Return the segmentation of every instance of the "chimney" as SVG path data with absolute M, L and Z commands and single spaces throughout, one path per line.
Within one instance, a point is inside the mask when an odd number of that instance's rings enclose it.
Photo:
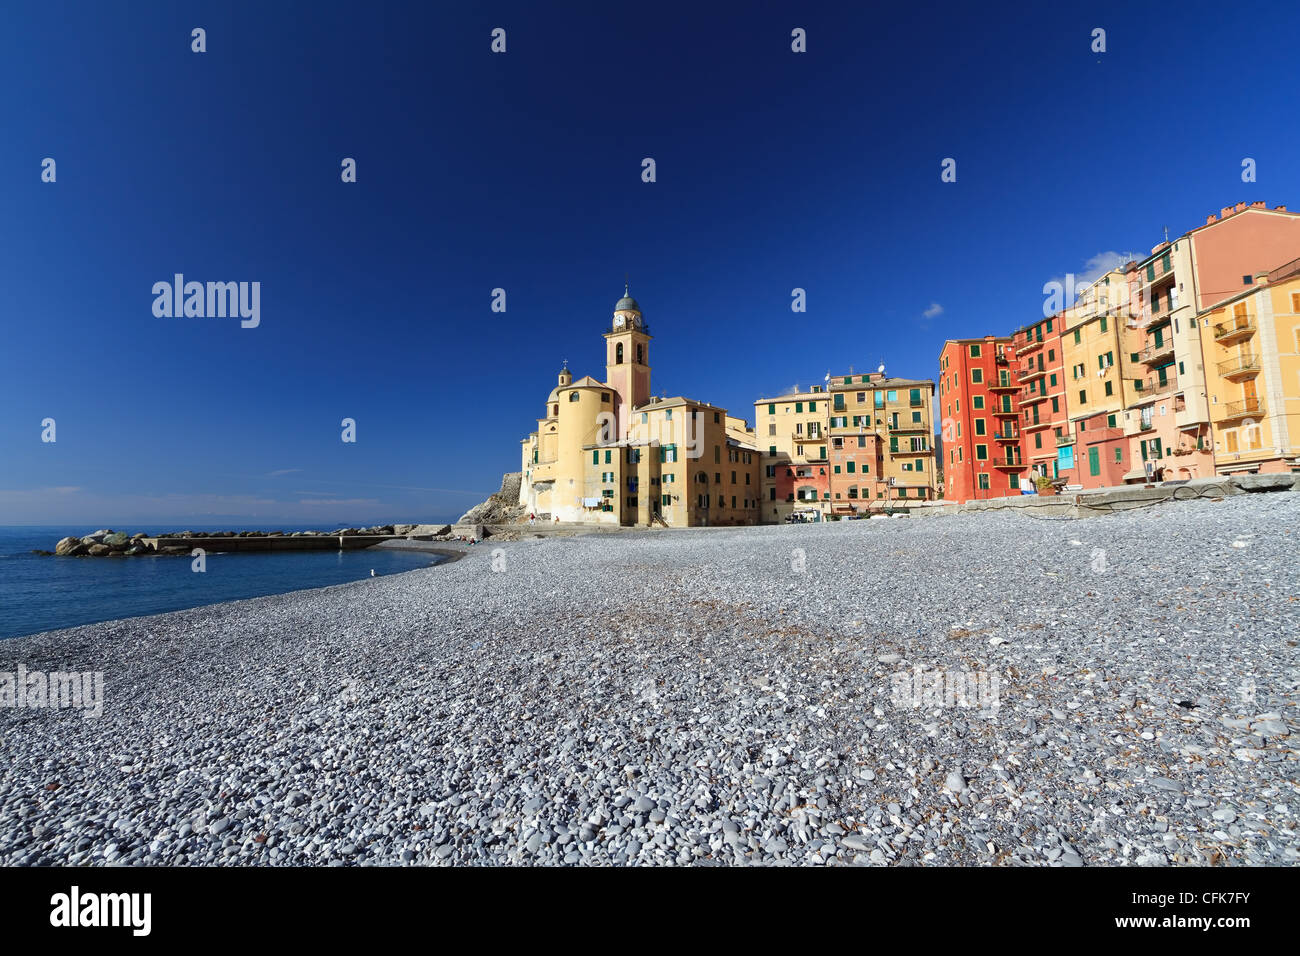
M 1267 284 L 1268 280 L 1268 273 L 1260 272 L 1262 273 L 1256 273 L 1254 277 L 1254 285 L 1260 285 Z
M 1231 215 L 1233 211 L 1232 207 L 1222 207 L 1220 213 L 1221 218 L 1226 218 Z
M 1206 221 L 1206 225 L 1212 224 L 1217 222 L 1217 216 L 1213 214 L 1208 214 Z
M 1242 202 L 1238 202 L 1234 208 L 1236 212 L 1242 212 L 1247 208 L 1246 203 Z
M 1266 208 L 1266 203 L 1263 201 L 1255 201 L 1250 204 L 1250 208 L 1257 208 L 1261 209 Z
M 1277 211 L 1287 211 L 1286 205 L 1278 205 L 1273 208 Z

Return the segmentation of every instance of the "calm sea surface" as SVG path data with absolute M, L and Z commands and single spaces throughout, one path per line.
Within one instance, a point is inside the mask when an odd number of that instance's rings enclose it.
M 88 534 L 97 529 L 81 527 L 0 527 L 0 639 L 107 620 L 163 612 L 302 589 L 321 587 L 369 577 L 372 568 L 377 576 L 428 567 L 443 560 L 440 555 L 410 551 L 376 550 L 207 554 L 205 573 L 192 572 L 190 557 L 69 558 L 31 554 L 34 549 L 52 550 L 61 537 Z M 278 526 L 238 530 L 307 530 Z M 226 529 L 189 526 L 188 530 L 198 531 Z M 123 528 L 128 534 L 147 529 Z

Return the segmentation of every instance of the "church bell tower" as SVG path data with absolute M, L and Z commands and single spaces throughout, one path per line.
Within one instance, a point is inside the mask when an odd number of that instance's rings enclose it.
M 604 335 L 607 345 L 606 381 L 618 395 L 618 421 L 620 438 L 626 436 L 632 412 L 637 407 L 647 402 L 650 396 L 650 371 L 648 349 L 650 337 L 638 304 L 629 294 L 625 285 L 625 294 L 615 305 L 610 329 Z

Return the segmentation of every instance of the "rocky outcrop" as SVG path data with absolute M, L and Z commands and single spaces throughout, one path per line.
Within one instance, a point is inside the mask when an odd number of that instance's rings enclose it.
M 504 524 L 514 523 L 524 519 L 527 507 L 519 503 L 519 492 L 522 479 L 522 472 L 505 473 L 499 491 L 480 504 L 467 511 L 457 522 L 457 526 Z

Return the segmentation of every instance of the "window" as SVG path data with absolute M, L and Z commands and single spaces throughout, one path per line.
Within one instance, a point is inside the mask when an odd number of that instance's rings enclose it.
M 1103 334 L 1108 331 L 1108 321 L 1106 316 L 1102 316 L 1100 319 L 1100 330 Z
M 1112 428 L 1117 428 L 1117 415 L 1114 413 L 1112 413 L 1107 416 L 1107 427 Z
M 1059 398 L 1054 396 L 1051 400 L 1052 409 L 1053 413 L 1059 412 Z
M 1054 349 L 1048 349 L 1048 362 L 1054 362 L 1055 358 L 1055 354 Z
M 982 444 L 978 444 L 975 446 L 976 454 L 976 460 L 983 461 L 988 459 L 987 449 L 987 445 Z
M 795 413 L 803 413 L 803 402 L 797 402 L 795 406 Z
M 1079 390 L 1079 401 L 1081 405 L 1087 404 L 1086 390 Z
M 768 405 L 768 415 L 776 415 L 776 406 L 773 402 Z
M 986 428 L 985 419 L 981 418 L 976 418 L 974 423 L 975 425 L 975 433 L 978 437 L 986 434 Z
M 978 476 L 978 488 L 982 490 L 989 490 L 990 486 L 989 475 L 986 473 L 980 473 Z
M 569 395 L 568 399 L 570 403 L 579 401 L 580 396 L 578 391 L 571 391 Z
M 777 453 L 777 449 L 775 445 L 770 445 L 768 455 L 774 457 Z
M 1081 343 L 1081 330 L 1077 328 L 1074 332 L 1074 342 L 1076 345 Z
M 622 342 L 616 343 L 615 358 L 615 364 L 623 364 L 624 358 L 624 346 Z
M 978 368 L 973 368 L 971 371 L 971 381 L 975 384 L 983 383 L 982 373 L 982 369 Z
M 611 400 L 610 393 L 606 392 L 603 392 L 601 397 L 603 403 L 609 403 Z
M 981 346 L 978 344 L 970 344 L 969 349 L 970 357 L 980 357 L 981 353 Z
M 1122 464 L 1123 458 L 1122 448 L 1117 446 L 1114 450 L 1114 459 L 1116 464 Z
M 1050 381 L 1049 383 L 1050 387 L 1055 387 L 1057 384 L 1057 377 L 1056 373 L 1050 373 Z
M 671 408 L 665 410 L 665 414 L 666 420 L 671 421 L 673 416 L 673 411 Z
M 1113 383 L 1108 380 L 1104 382 L 1104 391 L 1106 396 L 1110 396 L 1113 395 Z
M 924 459 L 916 459 L 914 465 L 914 470 L 918 472 L 924 471 Z

